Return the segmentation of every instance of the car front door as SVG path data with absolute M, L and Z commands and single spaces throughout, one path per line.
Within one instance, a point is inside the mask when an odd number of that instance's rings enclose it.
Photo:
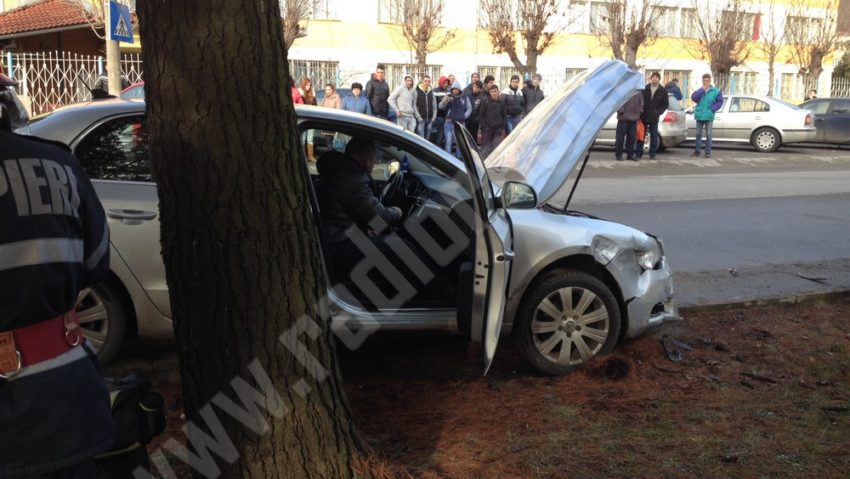
M 474 213 L 474 255 L 470 336 L 473 341 L 481 343 L 485 370 L 485 375 L 492 362 L 499 338 L 504 313 L 511 262 L 513 257 L 512 244 L 512 227 L 509 216 L 505 208 L 499 206 L 483 162 L 480 157 L 474 141 L 469 133 L 463 126 L 455 124 L 455 136 L 468 172 L 468 179 L 472 194 Z
M 825 124 L 825 132 L 824 141 L 831 143 L 841 143 L 845 144 L 850 143 L 850 99 L 832 99 Z

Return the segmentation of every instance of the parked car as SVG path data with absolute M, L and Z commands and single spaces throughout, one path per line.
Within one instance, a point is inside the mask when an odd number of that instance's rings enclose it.
M 785 144 L 814 141 L 816 134 L 812 112 L 771 97 L 748 95 L 724 96 L 724 104 L 716 113 L 713 125 L 713 143 L 749 143 L 759 152 L 773 152 Z M 688 140 L 694 140 L 696 135 L 696 122 L 692 107 L 686 110 L 688 133 Z
M 814 116 L 814 124 L 817 130 L 816 136 L 813 141 L 820 143 L 841 144 L 850 144 L 850 98 L 820 98 L 805 102 L 799 107 L 811 111 Z
M 459 243 L 452 260 L 440 263 L 456 294 L 430 303 L 389 304 L 358 293 L 358 283 L 338 277 L 328 289 L 335 330 L 349 329 L 345 321 L 351 318 L 389 330 L 453 329 L 466 332 L 472 340 L 481 342 L 486 369 L 490 364 L 501 332 L 511 332 L 524 356 L 538 369 L 550 374 L 565 374 L 612 350 L 618 342 L 678 317 L 671 273 L 661 241 L 651 234 L 554 204 L 553 199 L 589 148 L 604 122 L 626 99 L 643 86 L 643 78 L 621 62 L 610 61 L 589 72 L 569 90 L 552 94 L 540 104 L 488 158 L 489 174 L 469 133 L 460 124 L 455 127 L 463 159 L 458 159 L 411 132 L 384 121 L 336 109 L 295 107 L 302 136 L 308 127 L 345 136 L 366 135 L 378 143 L 383 172 L 397 171 L 382 182 L 381 202 L 403 208 L 408 219 L 443 218 L 454 232 L 436 231 L 442 249 Z M 143 102 L 115 99 L 60 108 L 22 132 L 68 143 L 87 171 L 106 210 L 111 231 L 112 271 L 108 280 L 81 293 L 79 309 L 82 324 L 107 358 L 115 353 L 126 335 L 167 336 L 171 331 L 170 311 L 163 263 L 160 254 L 157 191 L 150 171 Z M 319 210 L 314 178 L 314 188 L 309 188 L 314 215 Z M 433 230 L 440 221 L 418 225 Z M 585 100 L 591 94 L 598 96 L 592 105 Z
M 138 82 L 130 85 L 121 92 L 120 96 L 122 99 L 135 100 L 142 100 L 145 98 L 144 87 L 144 82 Z
M 667 110 L 660 116 L 659 127 L 659 134 L 660 140 L 659 147 L 659 151 L 669 148 L 675 147 L 685 141 L 687 133 L 687 129 L 685 115 L 679 103 L 673 95 L 669 95 L 669 105 Z M 616 138 L 617 117 L 616 112 L 610 116 L 600 132 L 596 140 L 596 145 L 614 145 Z M 644 145 L 645 152 L 649 150 L 649 141 L 647 140 Z

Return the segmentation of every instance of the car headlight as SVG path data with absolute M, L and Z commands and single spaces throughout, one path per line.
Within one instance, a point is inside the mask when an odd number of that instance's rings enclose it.
M 660 245 L 653 237 L 651 246 L 645 249 L 635 251 L 635 258 L 638 265 L 645 270 L 652 270 L 661 259 L 662 255 Z

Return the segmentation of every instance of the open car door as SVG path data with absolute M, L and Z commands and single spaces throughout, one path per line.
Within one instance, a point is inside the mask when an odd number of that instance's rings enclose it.
M 488 371 L 494 356 L 501 329 L 505 306 L 511 261 L 513 257 L 512 244 L 512 226 L 507 211 L 501 207 L 495 195 L 483 162 L 480 157 L 475 142 L 468 131 L 461 125 L 455 123 L 455 137 L 468 172 L 468 179 L 473 200 L 474 216 L 474 266 L 473 264 L 471 318 L 469 334 L 473 341 L 481 343 L 484 363 L 484 375 Z

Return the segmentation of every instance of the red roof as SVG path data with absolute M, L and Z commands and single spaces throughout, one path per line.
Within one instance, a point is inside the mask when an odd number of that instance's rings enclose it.
M 4 36 L 74 26 L 88 24 L 87 19 L 80 7 L 67 0 L 47 0 L 42 2 L 28 5 L 5 13 L 0 14 L 0 36 Z

